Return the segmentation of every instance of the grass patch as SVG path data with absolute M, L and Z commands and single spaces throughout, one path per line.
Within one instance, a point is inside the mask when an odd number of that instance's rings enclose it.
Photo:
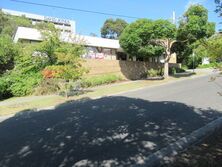
M 115 83 L 115 82 L 123 80 L 124 79 L 120 76 L 113 74 L 108 74 L 106 75 L 96 76 L 83 79 L 82 82 L 82 87 L 86 88 L 91 87 L 93 87 L 106 84 Z
M 185 77 L 184 79 L 180 79 L 172 77 L 169 78 L 164 80 L 158 81 L 160 80 L 154 81 L 142 80 L 134 82 L 129 82 L 121 84 L 113 85 L 106 85 L 98 89 L 95 89 L 84 94 L 67 98 L 62 97 L 57 95 L 43 96 L 37 96 L 17 97 L 11 98 L 0 102 L 0 116 L 8 115 L 20 112 L 28 109 L 41 108 L 59 105 L 68 101 L 78 100 L 84 98 L 92 98 L 110 95 L 120 93 L 126 92 L 130 90 L 135 90 L 139 88 L 143 88 L 145 87 L 161 85 L 161 84 L 176 80 L 185 80 Z M 203 74 L 199 74 L 197 75 L 201 75 Z
M 198 66 L 198 68 L 202 69 L 207 68 L 220 68 L 222 65 L 222 63 L 210 63 L 208 64 L 203 64 Z
M 10 99 L 0 102 L 0 116 L 8 115 L 12 114 L 25 110 L 30 109 L 47 107 L 56 105 L 57 104 L 64 102 L 65 98 L 58 96 L 39 96 L 33 97 L 35 96 L 32 96 L 28 97 L 18 97 L 16 98 L 14 97 Z

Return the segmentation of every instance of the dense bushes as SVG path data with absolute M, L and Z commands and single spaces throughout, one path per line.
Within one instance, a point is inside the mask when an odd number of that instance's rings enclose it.
M 198 68 L 216 68 L 221 69 L 222 65 L 222 63 L 212 62 L 214 63 L 205 64 L 199 65 Z
M 10 84 L 9 86 L 9 82 L 6 81 L 8 80 L 4 80 L 6 79 L 2 77 L 1 79 L 0 77 L 0 100 L 3 99 L 7 98 L 12 96 L 12 94 L 9 88 Z
M 186 72 L 184 69 L 176 67 L 170 67 L 169 70 L 169 74 L 173 75 L 177 73 L 181 73 Z
M 147 77 L 153 77 L 162 76 L 163 74 L 163 69 L 161 68 L 157 70 L 152 68 L 148 70 L 147 73 Z
M 120 76 L 112 74 L 108 74 L 106 75 L 96 76 L 88 78 L 83 79 L 81 84 L 83 88 L 84 87 L 90 87 L 106 84 L 113 83 L 124 79 Z
M 14 45 L 10 37 L 6 35 L 0 35 L 0 75 L 4 73 L 4 72 L 13 68 L 14 64 L 14 57 L 18 54 L 18 50 L 16 46 L 17 45 Z
M 53 66 L 49 66 L 45 68 L 42 72 L 43 75 L 45 79 L 50 78 L 54 78 L 68 80 L 75 80 L 79 79 L 82 75 L 83 72 L 80 70 L 75 68 L 71 65 L 51 65 Z
M 9 89 L 13 96 L 23 96 L 31 94 L 34 92 L 34 88 L 41 82 L 42 78 L 41 74 L 39 73 L 29 73 L 27 74 L 12 74 L 7 78 L 9 85 L 10 83 Z
M 36 25 L 32 25 L 30 20 L 24 17 L 15 17 L 6 15 L 0 11 L 0 81 L 0 99 L 6 98 L 12 96 L 23 96 L 31 94 L 38 88 L 42 90 L 42 94 L 56 92 L 63 89 L 63 88 L 67 90 L 67 86 L 79 79 L 86 71 L 81 65 L 80 60 L 80 56 L 84 53 L 84 49 L 81 45 L 65 43 L 61 42 L 59 38 L 60 34 L 60 31 L 56 29 L 54 25 L 49 23 L 40 23 Z M 42 33 L 43 41 L 40 43 L 33 44 L 23 43 L 13 44 L 12 37 L 15 31 L 18 26 L 36 27 Z M 44 85 L 47 89 L 43 90 Z M 55 85 L 51 82 L 55 82 Z
M 58 93 L 60 90 L 59 82 L 58 79 L 44 79 L 39 83 L 38 87 L 35 88 L 34 93 L 36 95 L 40 95 L 53 94 Z
M 34 92 L 34 88 L 41 82 L 42 78 L 41 74 L 39 73 L 26 73 L 28 74 L 17 73 L 13 71 L 10 73 L 8 73 L 4 75 L 4 76 L 0 78 L 0 89 L 1 87 L 0 95 L 1 99 L 6 98 L 13 96 L 23 96 L 31 94 Z
M 54 37 L 50 40 L 48 39 L 42 43 L 34 44 L 16 44 L 12 43 L 6 46 L 14 46 L 18 45 L 18 52 L 12 56 L 13 62 L 13 69 L 6 71 L 1 75 L 0 86 L 1 89 L 0 94 L 1 99 L 10 97 L 11 96 L 23 96 L 31 94 L 36 90 L 41 90 L 41 94 L 48 94 L 55 93 L 62 90 L 67 88 L 62 85 L 68 81 L 68 85 L 76 80 L 80 79 L 86 70 L 81 66 L 80 60 L 80 56 L 84 50 L 82 46 L 69 44 L 65 44 L 60 42 L 58 43 L 57 38 Z M 53 78 L 56 83 L 52 84 Z M 58 89 L 58 84 L 60 86 Z M 4 58 L 7 56 L 3 56 Z M 45 87 L 43 91 L 44 85 Z

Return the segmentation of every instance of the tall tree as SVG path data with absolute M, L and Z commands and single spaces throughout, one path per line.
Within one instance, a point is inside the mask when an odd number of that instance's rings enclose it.
M 207 40 L 203 43 L 200 44 L 197 48 L 196 50 L 195 48 L 195 53 L 196 53 L 202 57 L 206 57 L 207 56 L 213 61 L 222 61 L 222 36 L 220 35 L 216 35 L 214 36 L 213 36 Z
M 201 5 L 191 5 L 185 13 L 183 17 L 180 21 L 178 30 L 177 35 L 177 40 L 179 41 L 183 41 L 183 43 L 179 43 L 179 42 L 175 45 L 174 49 L 177 53 L 179 62 L 182 63 L 186 61 L 192 53 L 196 46 L 195 43 L 196 42 L 200 40 L 203 40 L 210 37 L 211 36 L 215 33 L 215 23 L 209 22 L 208 19 L 208 12 L 206 8 L 205 8 Z
M 120 37 L 120 44 L 121 46 L 128 55 L 132 56 L 136 56 L 137 58 L 141 58 L 146 59 L 150 57 L 164 55 L 164 62 L 165 66 L 164 75 L 166 77 L 168 77 L 168 63 L 170 58 L 171 52 L 172 54 L 171 48 L 174 42 L 175 42 L 176 26 L 166 20 L 158 20 L 154 21 L 146 19 L 140 19 L 126 27 L 126 29 L 125 29 Z
M 104 24 L 102 28 L 101 29 L 101 36 L 104 38 L 114 39 L 118 39 L 122 32 L 128 24 L 125 20 L 121 19 L 115 19 L 117 20 L 111 19 L 107 19 Z
M 222 0 L 215 0 L 216 7 L 216 11 L 215 9 L 216 13 L 219 13 L 219 16 L 222 16 Z

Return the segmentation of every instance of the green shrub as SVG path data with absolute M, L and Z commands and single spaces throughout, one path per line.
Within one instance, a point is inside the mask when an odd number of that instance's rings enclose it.
M 173 75 L 177 73 L 181 73 L 185 72 L 185 70 L 181 68 L 175 67 L 170 67 L 169 70 L 169 74 Z
M 39 73 L 31 73 L 25 74 L 13 73 L 7 77 L 7 80 L 10 85 L 9 89 L 13 96 L 23 96 L 28 95 L 32 93 L 33 93 L 35 87 L 41 82 L 42 78 L 41 74 Z
M 211 63 L 207 64 L 203 64 L 198 66 L 198 68 L 214 68 L 218 67 L 219 64 L 217 63 Z
M 202 57 L 196 55 L 194 58 L 191 54 L 190 56 L 185 59 L 184 61 L 185 65 L 189 68 L 187 69 L 193 69 L 193 67 L 196 68 L 202 63 Z
M 162 76 L 163 75 L 163 71 L 162 68 L 158 69 L 158 70 L 151 68 L 151 69 L 147 71 L 147 77 L 153 77 Z
M 10 83 L 7 81 L 5 77 L 1 77 L 0 80 L 0 100 L 11 97 L 12 95 L 12 94 L 9 88 L 10 87 Z
M 42 81 L 39 85 L 35 90 L 34 93 L 36 95 L 46 95 L 58 93 L 60 89 L 59 82 L 59 80 L 58 79 L 54 79 L 50 78 L 52 79 L 46 79 L 42 80 Z
M 54 78 L 68 80 L 76 80 L 80 78 L 83 74 L 85 72 L 84 68 L 80 67 L 76 68 L 70 65 L 54 65 L 50 66 L 47 66 L 42 72 L 44 78 Z
M 9 70 L 13 69 L 14 65 L 14 59 L 15 57 L 18 53 L 18 49 L 9 36 L 5 35 L 0 35 L 0 74 L 2 74 L 6 72 L 8 70 Z
M 106 75 L 96 76 L 94 77 L 86 78 L 82 80 L 82 87 L 92 87 L 105 84 L 113 83 L 118 81 L 123 80 L 123 78 L 119 76 L 112 74 L 108 74 Z
M 3 76 L 5 84 L 3 84 L 7 86 L 7 94 L 10 94 L 14 96 L 23 96 L 31 94 L 36 86 L 40 82 L 42 78 L 40 73 L 31 73 L 23 74 L 13 71 L 14 72 L 6 73 L 8 74 Z
M 8 98 L 14 96 L 23 96 L 31 94 L 36 86 L 40 82 L 42 78 L 40 73 L 18 74 L 20 73 L 7 73 L 9 74 L 5 75 L 1 78 L 0 79 L 0 99 L 3 99 Z

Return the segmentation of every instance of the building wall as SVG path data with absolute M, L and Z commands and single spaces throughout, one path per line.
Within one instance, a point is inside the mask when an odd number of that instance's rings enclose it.
M 29 13 L 17 11 L 6 9 L 1 9 L 2 11 L 3 12 L 8 15 L 16 16 L 20 17 L 23 16 L 30 20 L 31 20 L 32 24 L 34 25 L 41 22 L 49 22 L 54 24 L 56 28 L 60 29 L 66 32 L 75 33 L 76 31 L 75 21 L 66 19 L 59 18 L 46 16 L 40 15 Z
M 139 79 L 144 76 L 144 75 L 148 70 L 152 68 L 157 69 L 163 66 L 164 65 L 159 63 L 155 63 L 136 61 L 132 61 L 112 60 L 106 60 L 100 59 L 102 60 L 94 59 L 85 59 L 82 64 L 85 67 L 89 70 L 89 73 L 85 75 L 90 76 L 95 76 L 107 74 L 114 74 L 119 75 L 126 79 L 134 80 Z M 172 66 L 178 66 L 178 64 L 169 64 Z
M 173 53 L 170 58 L 169 63 L 177 63 L 177 57 L 176 53 Z

